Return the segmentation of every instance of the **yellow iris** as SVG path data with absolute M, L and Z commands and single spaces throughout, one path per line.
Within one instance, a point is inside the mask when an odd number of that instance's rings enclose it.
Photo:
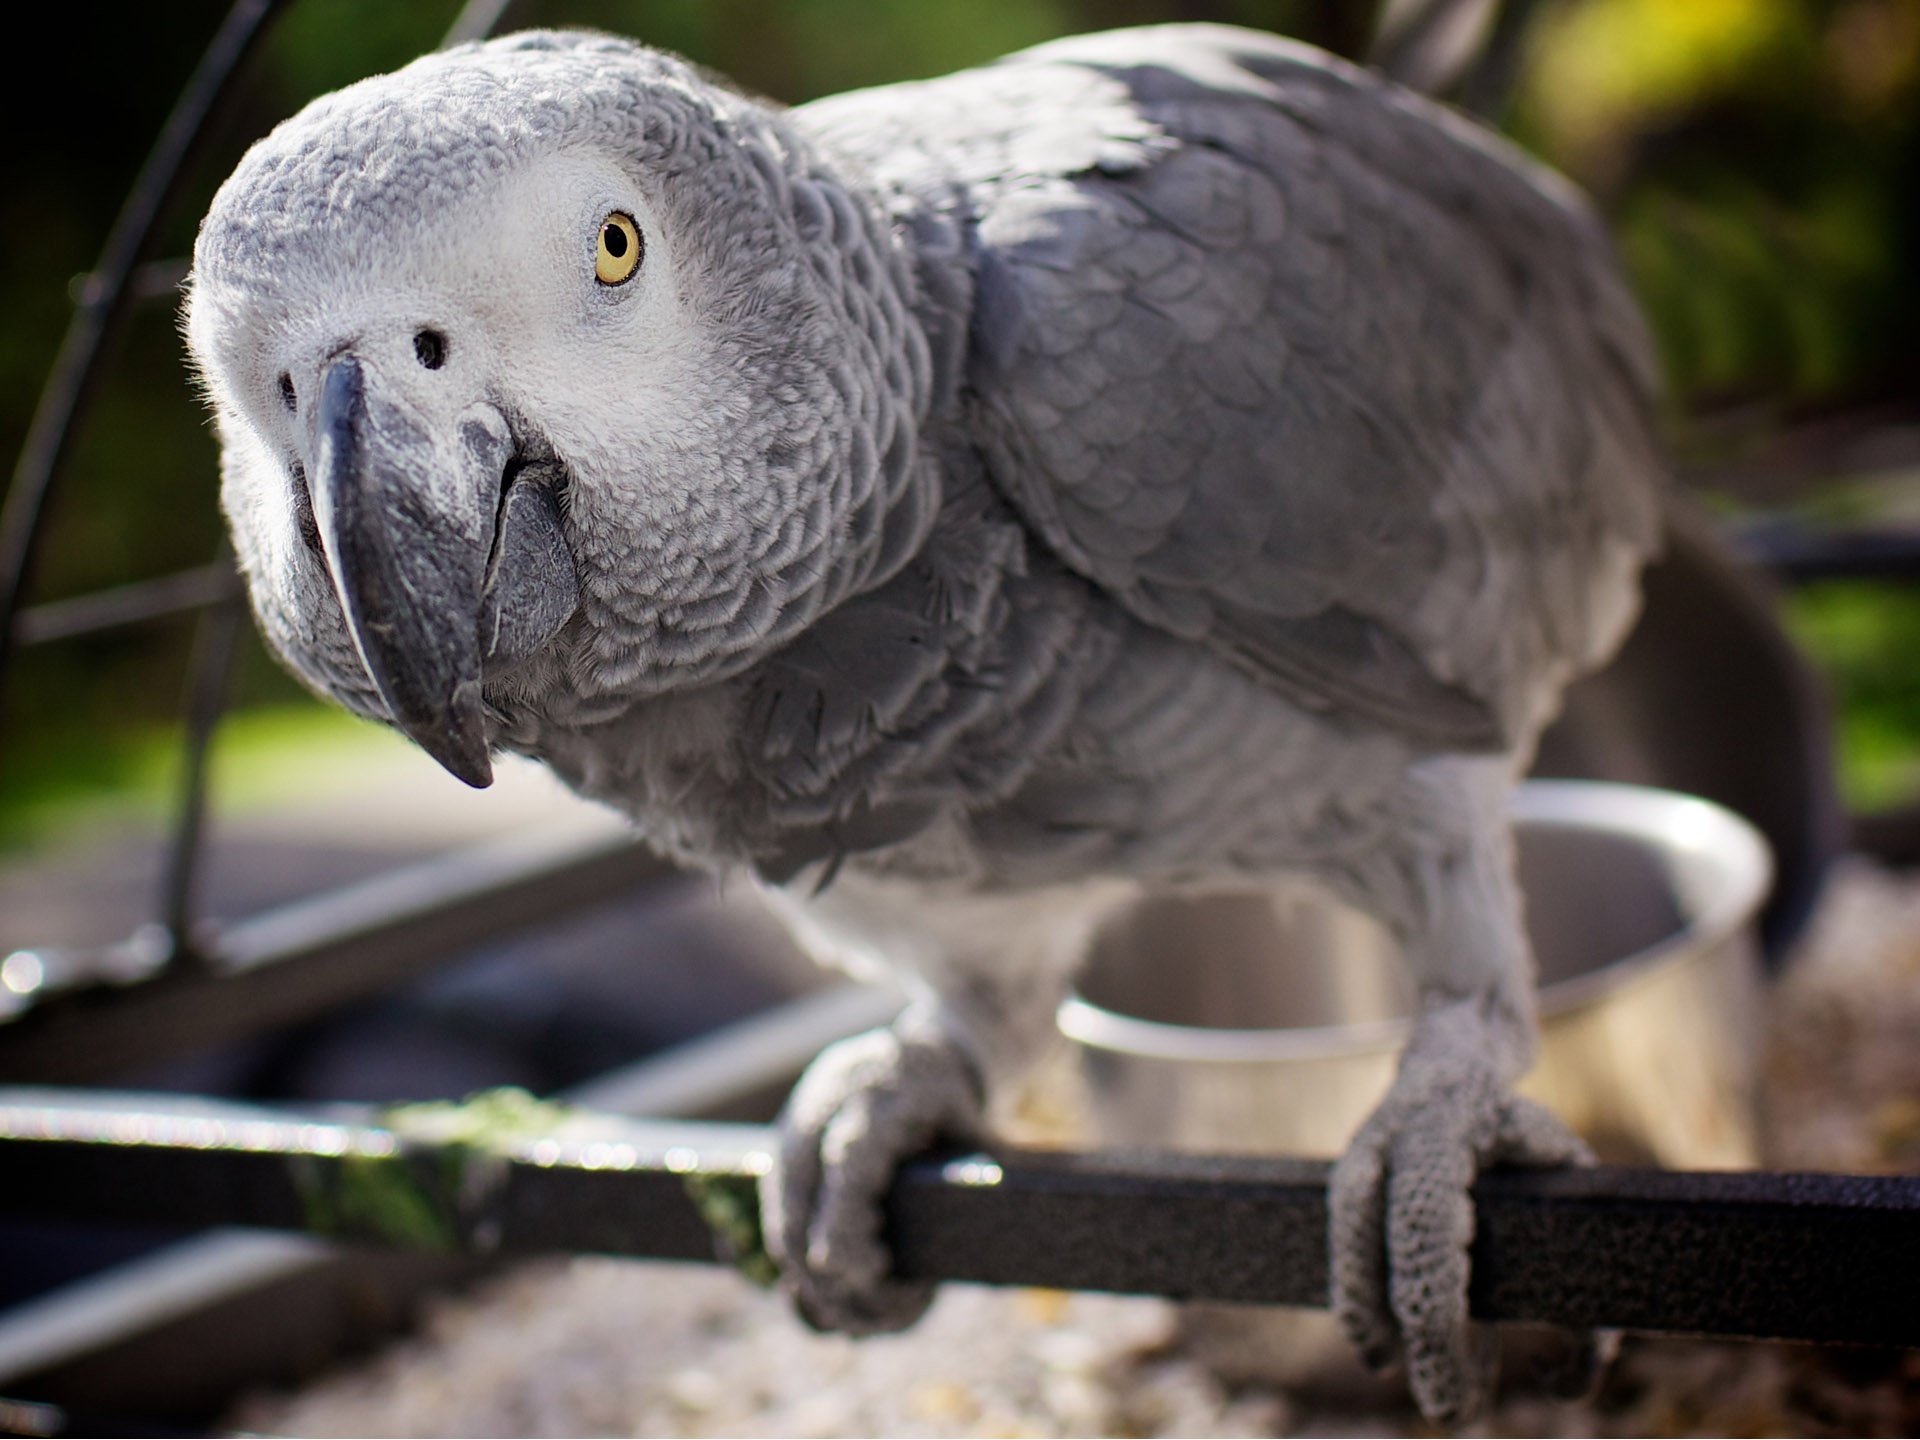
M 598 237 L 595 270 L 597 280 L 602 284 L 613 286 L 624 283 L 636 273 L 641 263 L 644 247 L 642 235 L 632 217 L 622 212 L 612 212 L 603 220 Z

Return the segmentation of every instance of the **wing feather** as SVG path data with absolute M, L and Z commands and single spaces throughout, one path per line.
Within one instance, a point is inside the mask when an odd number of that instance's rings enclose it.
M 930 174 L 964 198 L 974 237 L 965 419 L 996 483 L 1056 553 L 1146 622 L 1207 644 L 1304 704 L 1361 717 L 1428 745 L 1494 749 L 1524 743 L 1550 711 L 1561 685 L 1616 644 L 1634 609 L 1634 573 L 1656 543 L 1660 460 L 1651 420 L 1652 366 L 1644 330 L 1599 225 L 1565 184 L 1463 120 L 1302 46 L 1229 27 L 1173 25 L 1040 46 L 981 71 L 813 107 L 817 130 L 843 142 L 863 132 L 880 179 L 924 191 Z

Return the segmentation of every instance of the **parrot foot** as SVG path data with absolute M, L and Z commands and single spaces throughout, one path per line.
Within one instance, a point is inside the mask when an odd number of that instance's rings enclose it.
M 1543 1166 L 1592 1163 L 1591 1151 L 1543 1106 L 1510 1094 L 1510 1085 L 1526 1064 L 1527 1039 L 1514 1023 L 1471 1001 L 1429 1011 L 1419 1019 L 1393 1086 L 1334 1168 L 1329 1191 L 1332 1304 L 1349 1336 L 1376 1368 L 1404 1353 L 1408 1383 L 1423 1413 L 1438 1423 L 1470 1424 L 1490 1402 L 1498 1347 L 1493 1329 L 1469 1320 L 1467 1284 L 1474 1216 L 1470 1187 L 1480 1168 L 1500 1164 Z
M 890 1026 L 852 1037 L 825 1050 L 804 1073 L 782 1114 L 779 1162 L 760 1184 L 767 1243 L 803 1319 L 816 1329 L 860 1335 L 902 1329 L 917 1320 L 933 1300 L 934 1284 L 902 1281 L 891 1275 L 891 1258 L 884 1242 L 882 1203 L 899 1164 L 943 1138 L 970 1142 L 981 1132 L 982 1084 L 974 1060 L 925 1012 L 908 1011 Z

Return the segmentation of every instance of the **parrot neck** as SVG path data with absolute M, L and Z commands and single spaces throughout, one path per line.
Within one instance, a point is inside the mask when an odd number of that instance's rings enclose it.
M 973 292 L 970 233 L 957 191 L 898 196 L 823 155 L 773 115 L 735 131 L 740 144 L 768 147 L 755 170 L 809 252 L 797 273 L 820 280 L 810 313 L 826 322 L 786 363 L 782 388 L 796 398 L 755 408 L 752 423 L 809 424 L 819 464 L 800 494 L 853 498 L 827 525 L 835 537 L 828 553 L 797 555 L 805 584 L 750 572 L 731 580 L 777 598 L 775 613 L 747 643 L 716 647 L 703 638 L 699 664 L 637 662 L 634 646 L 674 649 L 670 632 L 626 641 L 620 685 L 596 688 L 605 667 L 556 660 L 536 683 L 488 699 L 507 719 L 499 742 L 550 763 L 575 789 L 631 814 L 663 849 L 708 868 L 746 862 L 777 878 L 823 859 L 893 850 L 984 795 L 1009 794 L 1045 751 L 1113 650 L 1105 610 L 1031 538 L 989 479 L 960 419 Z M 1029 712 L 1005 706 L 1008 688 L 1049 701 Z M 779 437 L 770 432 L 735 452 L 759 453 Z M 629 631 L 639 606 L 630 592 L 620 597 Z
M 1122 618 L 1037 546 L 978 469 L 957 467 L 928 543 L 886 583 L 849 599 L 787 646 L 740 675 L 703 687 L 644 699 L 595 724 L 520 724 L 508 744 L 549 764 L 575 789 L 630 815 L 654 843 L 683 862 L 710 870 L 746 865 L 772 881 L 856 855 L 865 867 L 924 869 L 927 834 L 965 833 L 971 810 L 1011 795 L 1060 742 L 1084 696 L 1098 686 L 1116 655 Z M 938 849 L 943 878 L 977 863 L 963 844 Z
M 738 101 L 707 175 L 663 177 L 657 202 L 684 251 L 684 338 L 690 361 L 676 371 L 670 401 L 648 390 L 646 434 L 581 413 L 553 439 L 570 472 L 566 531 L 582 581 L 578 622 L 559 637 L 549 666 L 487 683 L 488 703 L 559 724 L 595 724 L 647 699 L 716 684 L 750 671 L 851 599 L 885 585 L 924 547 L 940 510 L 943 480 L 925 440 L 938 382 L 953 389 L 953 367 L 933 362 L 912 250 L 876 193 L 842 176 L 777 114 Z

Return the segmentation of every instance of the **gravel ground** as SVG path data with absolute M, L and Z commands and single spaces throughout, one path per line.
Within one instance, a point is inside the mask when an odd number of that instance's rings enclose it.
M 327 1376 L 299 1395 L 255 1395 L 229 1418 L 241 1430 L 296 1435 L 1374 1435 L 1431 1435 L 1391 1383 L 1365 1381 L 1338 1357 L 1320 1366 L 1312 1383 L 1283 1386 L 1239 1363 L 1219 1343 L 1219 1317 L 1199 1323 L 1159 1300 L 949 1287 L 925 1321 L 909 1334 L 859 1342 L 805 1332 L 778 1299 L 721 1270 L 583 1259 L 526 1268 L 433 1306 L 416 1335 L 368 1362 Z M 1920 1167 L 1920 884 L 1854 864 L 1837 876 L 1814 930 L 1774 995 L 1767 1106 L 1769 1164 L 1777 1168 L 1890 1171 Z M 1583 1403 L 1552 1400 L 1530 1387 L 1524 1353 L 1511 1356 L 1501 1400 L 1484 1433 L 1496 1435 L 1909 1435 L 1920 1431 L 1920 1353 L 1630 1339 L 1596 1399 Z M 1326 1343 L 1316 1317 L 1268 1321 L 1296 1330 L 1295 1354 Z

